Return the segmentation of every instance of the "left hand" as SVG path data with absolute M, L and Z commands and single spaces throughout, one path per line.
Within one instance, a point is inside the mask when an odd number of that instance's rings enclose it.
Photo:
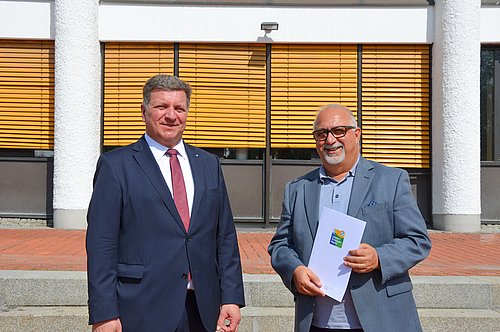
M 367 273 L 371 272 L 376 269 L 379 269 L 379 262 L 378 255 L 376 249 L 369 245 L 365 243 L 361 243 L 358 249 L 352 250 L 349 251 L 349 256 L 344 257 L 344 264 L 352 269 L 353 272 L 360 273 Z
M 241 315 L 239 306 L 235 304 L 222 304 L 219 316 L 217 323 L 217 331 L 234 332 L 238 331 L 238 327 L 241 320 Z M 226 325 L 225 320 L 229 320 L 229 325 Z

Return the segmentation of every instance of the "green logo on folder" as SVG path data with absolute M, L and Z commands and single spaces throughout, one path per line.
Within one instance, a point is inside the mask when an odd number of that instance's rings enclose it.
M 336 229 L 334 229 L 334 231 L 331 236 L 330 243 L 330 244 L 335 246 L 339 248 L 342 248 L 344 239 L 345 237 L 345 231 Z

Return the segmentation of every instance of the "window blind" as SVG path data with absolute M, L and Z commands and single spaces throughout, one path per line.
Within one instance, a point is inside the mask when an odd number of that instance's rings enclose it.
M 0 44 L 0 124 L 1 128 L 0 135 L 0 148 L 39 149 L 53 149 L 54 129 L 54 41 L 28 41 L 2 40 Z
M 187 127 L 184 136 L 187 141 L 200 147 L 215 148 L 219 147 L 236 148 L 264 148 L 266 143 L 266 49 L 264 44 L 207 44 L 188 43 L 179 45 L 179 77 L 190 83 L 193 89 Z
M 362 54 L 362 135 L 363 156 L 390 165 L 399 167 L 430 168 L 430 45 L 363 45 Z
M 313 127 L 313 122 L 318 108 L 327 104 L 340 103 L 350 108 L 355 115 L 357 111 L 357 45 L 352 45 L 278 44 L 272 44 L 271 69 L 271 148 L 314 148 L 315 144 L 311 134 Z
M 167 74 L 172 75 L 174 66 L 173 43 L 138 43 L 110 42 L 105 44 L 104 63 L 104 146 L 121 146 L 129 144 L 135 141 L 144 133 L 145 127 L 141 116 L 142 90 L 144 83 L 151 77 L 157 74 Z

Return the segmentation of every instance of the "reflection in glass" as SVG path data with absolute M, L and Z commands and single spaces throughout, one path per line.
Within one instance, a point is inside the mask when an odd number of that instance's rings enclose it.
M 264 153 L 264 149 L 252 148 L 202 148 L 205 150 L 216 155 L 220 158 L 225 159 L 250 160 L 262 160 Z
M 319 159 L 318 155 L 315 149 L 299 148 L 273 148 L 271 151 L 272 159 L 289 160 L 308 160 Z
M 494 161 L 494 106 L 493 102 L 494 88 L 494 58 L 495 50 L 482 49 L 481 54 L 480 86 L 480 103 L 481 125 L 481 161 Z

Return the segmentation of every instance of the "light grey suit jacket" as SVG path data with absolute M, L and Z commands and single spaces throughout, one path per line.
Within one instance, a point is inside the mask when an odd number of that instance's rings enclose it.
M 361 324 L 365 332 L 401 332 L 422 331 L 412 292 L 412 284 L 407 271 L 426 257 L 429 253 L 431 246 L 425 223 L 412 194 L 408 173 L 402 169 L 387 167 L 375 162 L 360 158 L 355 175 L 347 214 L 366 221 L 366 226 L 362 240 L 377 249 L 381 269 L 366 274 L 352 273 L 348 286 Z M 300 265 L 308 265 L 319 219 L 320 186 L 319 168 L 287 184 L 285 188 L 281 219 L 269 247 L 272 266 L 281 277 L 286 287 L 295 295 L 295 331 L 308 332 L 311 325 L 314 306 L 314 297 L 306 296 L 298 293 L 293 282 L 293 271 Z

